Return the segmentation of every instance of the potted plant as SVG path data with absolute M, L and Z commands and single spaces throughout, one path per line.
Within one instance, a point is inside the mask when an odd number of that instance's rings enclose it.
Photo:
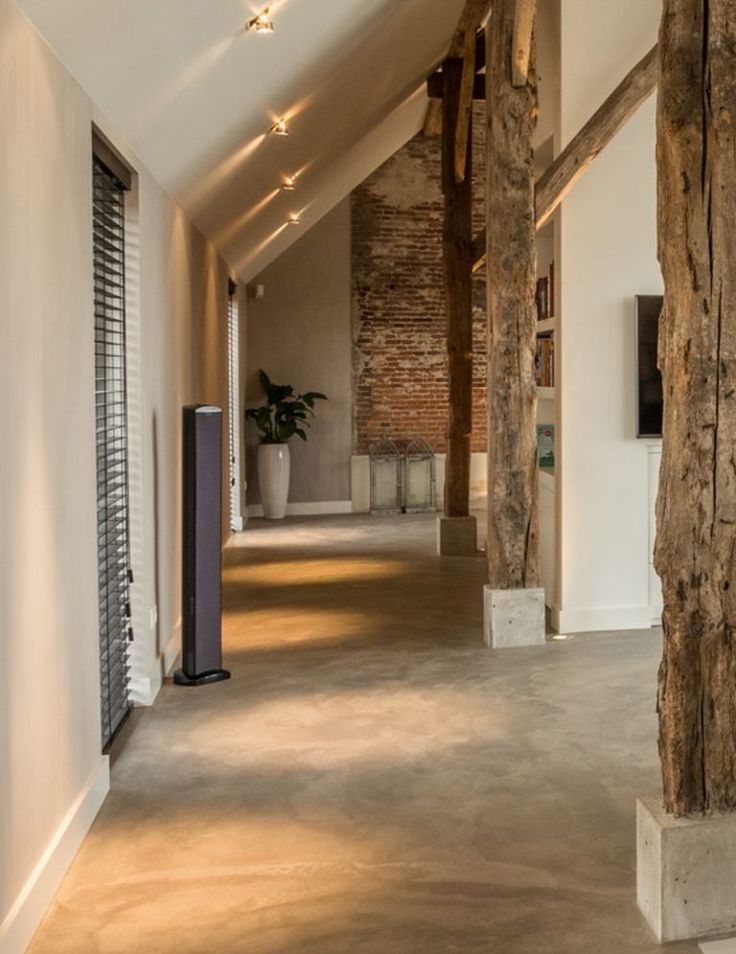
M 326 396 L 318 392 L 296 394 L 291 386 L 273 384 L 265 371 L 259 370 L 259 379 L 266 397 L 266 403 L 259 407 L 246 410 L 246 419 L 253 420 L 261 433 L 260 445 L 258 451 L 258 478 L 264 516 L 270 519 L 281 519 L 285 516 L 289 490 L 290 468 L 289 439 L 296 435 L 305 441 L 316 400 L 327 400 Z

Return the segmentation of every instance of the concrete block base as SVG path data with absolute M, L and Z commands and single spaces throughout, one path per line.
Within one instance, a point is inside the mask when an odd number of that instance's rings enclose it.
M 544 589 L 533 589 L 499 590 L 489 586 L 484 586 L 484 636 L 486 644 L 494 649 L 541 645 L 546 641 Z
M 477 554 L 477 521 L 475 516 L 459 517 L 453 517 L 439 516 L 437 523 L 437 553 L 442 556 L 473 556 Z
M 665 813 L 657 799 L 640 799 L 637 803 L 637 900 L 640 909 L 659 940 L 663 942 L 728 935 L 736 932 L 736 815 L 675 818 Z

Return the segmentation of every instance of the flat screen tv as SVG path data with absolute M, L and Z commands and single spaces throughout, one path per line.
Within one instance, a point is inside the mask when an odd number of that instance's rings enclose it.
M 662 381 L 660 372 L 657 365 L 657 348 L 659 319 L 663 304 L 662 296 L 641 295 L 636 297 L 637 327 L 637 434 L 638 438 L 662 437 L 663 402 Z

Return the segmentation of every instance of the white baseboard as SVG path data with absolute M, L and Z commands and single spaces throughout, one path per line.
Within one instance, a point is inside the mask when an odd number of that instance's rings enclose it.
M 287 516 L 307 516 L 349 514 L 353 512 L 351 500 L 344 501 L 304 502 L 291 503 L 287 504 Z M 262 506 L 253 504 L 247 506 L 247 513 L 249 517 L 263 517 L 263 511 Z
M 163 678 L 161 670 L 161 660 L 157 659 L 155 668 L 148 677 L 139 676 L 131 678 L 129 683 L 130 697 L 135 705 L 144 706 L 152 706 L 163 684 Z
M 109 756 L 101 756 L 98 763 L 49 843 L 0 927 L 0 954 L 20 954 L 25 951 L 51 902 L 63 878 L 109 791 Z
M 557 606 L 548 604 L 547 608 L 550 614 L 550 621 L 552 628 L 558 633 L 564 632 L 560 629 L 561 615 L 561 611 Z
M 641 606 L 601 608 L 595 607 L 552 610 L 552 622 L 556 630 L 561 633 L 603 632 L 619 630 L 651 629 L 651 619 L 650 608 L 647 604 Z

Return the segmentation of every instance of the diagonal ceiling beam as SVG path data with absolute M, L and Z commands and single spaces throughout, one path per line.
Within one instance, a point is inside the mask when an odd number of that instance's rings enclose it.
M 462 58 L 465 48 L 465 35 L 470 32 L 474 38 L 477 32 L 484 22 L 491 6 L 491 0 L 466 0 L 456 31 L 447 54 L 448 58 Z
M 539 179 L 536 184 L 535 204 L 537 230 L 547 223 L 555 211 L 590 165 L 656 88 L 658 77 L 658 50 L 655 46 L 630 72 Z M 484 231 L 475 238 L 473 245 L 474 271 L 482 266 L 486 256 L 486 235 Z
M 466 0 L 458 25 L 447 53 L 447 58 L 463 59 L 465 62 L 468 43 L 468 35 L 472 36 L 474 44 L 477 32 L 487 18 L 491 5 L 491 0 Z M 438 135 L 441 129 L 442 113 L 441 103 L 430 100 L 423 130 L 425 136 L 433 136 Z M 476 50 L 476 62 L 473 69 L 474 73 L 483 67 L 477 65 L 477 58 L 482 55 L 484 62 L 485 56 L 484 48 Z M 467 88 L 469 81 L 466 77 L 464 81 Z
M 462 75 L 459 92 L 459 99 L 456 119 L 454 140 L 455 144 L 454 151 L 455 156 L 454 160 L 455 180 L 458 184 L 464 182 L 467 164 L 468 142 L 471 130 L 471 113 L 473 105 L 474 87 L 476 76 L 475 62 L 476 40 L 475 31 L 468 31 L 465 35 L 465 44 L 463 59 Z
M 516 0 L 513 42 L 512 81 L 513 87 L 524 87 L 527 83 L 536 8 L 536 0 Z

